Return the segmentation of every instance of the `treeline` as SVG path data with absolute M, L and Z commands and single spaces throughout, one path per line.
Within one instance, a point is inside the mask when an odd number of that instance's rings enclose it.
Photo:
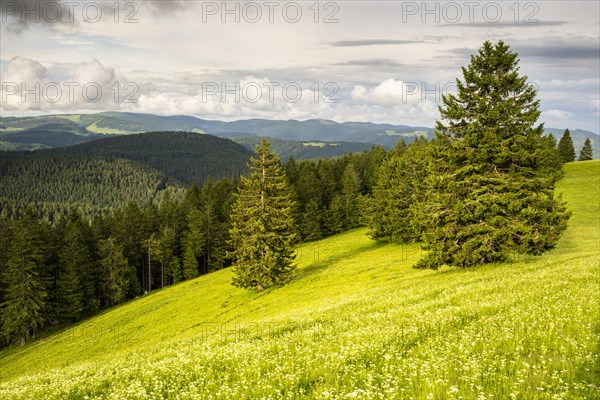
M 231 209 L 238 182 L 227 179 L 216 181 L 209 179 L 202 185 L 193 184 L 183 193 L 173 189 L 166 189 L 142 205 L 132 201 L 104 215 L 85 215 L 75 209 L 51 224 L 45 216 L 47 209 L 29 207 L 14 220 L 0 216 L 0 286 L 1 322 L 4 344 L 25 340 L 50 327 L 74 322 L 92 315 L 103 309 L 154 290 L 229 266 Z M 367 152 L 346 155 L 337 159 L 297 162 L 292 158 L 283 167 L 288 176 L 296 206 L 293 210 L 298 241 L 313 240 L 364 224 L 365 206 L 376 182 L 378 169 L 386 154 L 382 148 L 375 147 Z M 31 174 L 42 173 L 42 166 L 31 166 Z M 63 187 L 76 190 L 76 180 Z

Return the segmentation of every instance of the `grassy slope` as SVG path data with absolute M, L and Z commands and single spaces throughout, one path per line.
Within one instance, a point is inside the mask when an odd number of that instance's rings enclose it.
M 365 230 L 356 230 L 301 247 L 298 275 L 287 287 L 258 293 L 235 289 L 230 284 L 231 270 L 224 270 L 164 290 L 120 306 L 87 322 L 23 348 L 12 347 L 0 353 L 2 372 L 0 398 L 79 398 L 86 396 L 133 398 L 187 398 L 342 398 L 492 398 L 596 398 L 600 395 L 600 373 L 598 353 L 600 300 L 598 295 L 600 242 L 600 162 L 596 161 L 566 165 L 567 175 L 558 185 L 574 214 L 558 248 L 540 257 L 527 257 L 513 262 L 467 270 L 416 271 L 410 267 L 420 255 L 416 246 L 377 244 L 364 236 Z

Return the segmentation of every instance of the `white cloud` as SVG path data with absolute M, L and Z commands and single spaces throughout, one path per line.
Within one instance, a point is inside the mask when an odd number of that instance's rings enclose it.
M 573 117 L 575 115 L 574 114 L 570 112 L 557 109 L 550 109 L 543 112 L 543 117 L 555 120 L 568 120 L 568 119 Z
M 117 76 L 113 68 L 106 67 L 96 59 L 72 65 L 59 67 L 51 65 L 45 67 L 38 61 L 21 57 L 15 57 L 2 68 L 2 84 L 0 90 L 0 110 L 7 112 L 37 110 L 51 112 L 59 110 L 70 111 L 86 109 L 101 111 L 120 108 L 126 98 L 136 90 L 126 78 Z

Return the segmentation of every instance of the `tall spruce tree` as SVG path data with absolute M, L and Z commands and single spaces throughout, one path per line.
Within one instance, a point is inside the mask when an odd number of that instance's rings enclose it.
M 573 141 L 569 129 L 566 129 L 558 144 L 558 148 L 557 148 L 563 163 L 575 161 L 576 153 L 575 151 Z
M 41 228 L 39 222 L 28 213 L 25 218 L 16 224 L 13 239 L 9 249 L 7 263 L 3 278 L 5 285 L 4 303 L 2 303 L 0 311 L 2 315 L 2 334 L 9 343 L 16 338 L 24 345 L 27 339 L 35 335 L 36 330 L 43 325 L 46 293 L 43 283 L 40 277 L 40 271 L 43 267 L 42 242 L 44 238 L 40 237 Z
M 60 259 L 58 276 L 56 285 L 57 289 L 57 316 L 61 322 L 70 322 L 78 320 L 81 316 L 84 309 L 84 295 L 89 298 L 85 299 L 90 306 L 90 311 L 94 311 L 97 307 L 95 303 L 95 299 L 93 274 L 89 273 L 92 262 L 88 250 L 85 245 L 83 236 L 78 226 L 78 220 L 68 222 L 65 232 L 64 243 L 60 251 L 59 259 Z M 84 286 L 88 289 L 84 291 Z M 81 280 L 89 280 L 84 282 Z
M 230 242 L 233 249 L 229 254 L 233 262 L 235 275 L 232 284 L 242 288 L 256 288 L 260 290 L 276 284 L 285 284 L 290 280 L 295 267 L 293 263 L 294 255 L 293 243 L 296 229 L 292 215 L 292 211 L 295 206 L 288 186 L 288 182 L 278 157 L 272 151 L 271 144 L 266 140 L 262 140 L 261 145 L 256 147 L 256 156 L 251 158 L 249 166 L 251 171 L 250 177 L 243 177 L 232 210 L 232 226 L 230 230 Z
M 308 203 L 302 215 L 300 226 L 300 231 L 302 235 L 304 241 L 310 241 L 319 239 L 322 237 L 321 228 L 321 212 L 318 205 L 317 200 L 311 199 Z
M 101 286 L 105 304 L 110 306 L 119 303 L 125 299 L 128 286 L 127 276 L 130 267 L 127 260 L 124 256 L 122 246 L 118 244 L 112 236 L 105 240 L 100 240 L 98 244 L 99 250 L 99 264 L 102 272 L 101 277 Z
M 487 40 L 476 55 L 472 56 L 469 66 L 462 69 L 464 81 L 457 79 L 457 94 L 443 96 L 443 104 L 440 108 L 441 120 L 436 123 L 436 136 L 431 145 L 431 160 L 425 201 L 421 205 L 420 215 L 428 217 L 423 221 L 425 247 L 430 252 L 416 264 L 417 268 L 437 268 L 444 264 L 462 267 L 506 260 L 512 252 L 538 254 L 554 247 L 561 232 L 565 229 L 569 215 L 562 201 L 554 198 L 553 190 L 556 178 L 551 161 L 546 160 L 548 140 L 543 139 L 543 125 L 535 126 L 540 114 L 536 91 L 519 72 L 517 54 L 501 41 L 494 45 Z
M 184 235 L 183 240 L 184 255 L 183 260 L 183 272 L 185 279 L 191 279 L 197 277 L 199 273 L 198 266 L 199 266 L 198 259 L 202 254 L 203 247 L 205 243 L 204 224 L 205 226 L 204 215 L 200 210 L 194 209 L 189 212 L 187 219 L 187 230 Z
M 350 162 L 346 167 L 342 176 L 342 184 L 341 195 L 343 215 L 343 225 L 344 231 L 358 227 L 361 219 L 360 210 L 360 206 L 362 198 L 359 191 L 361 182 L 360 183 L 360 178 L 353 165 Z
M 579 161 L 585 161 L 592 160 L 593 158 L 593 151 L 590 139 L 586 137 L 586 139 L 580 153 L 579 157 Z

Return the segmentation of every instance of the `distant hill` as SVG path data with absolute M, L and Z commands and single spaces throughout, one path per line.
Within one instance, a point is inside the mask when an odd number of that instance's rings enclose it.
M 263 136 L 285 140 L 335 142 L 353 142 L 378 144 L 390 149 L 401 137 L 408 143 L 418 136 L 432 137 L 434 131 L 430 128 L 387 124 L 375 124 L 367 122 L 351 122 L 341 123 L 320 119 L 314 119 L 305 121 L 252 119 L 227 122 L 215 120 L 205 120 L 189 116 L 161 116 L 148 114 L 113 112 L 104 112 L 96 114 L 68 114 L 38 117 L 8 118 L 2 119 L 0 127 L 0 141 L 7 132 L 20 131 L 51 122 L 60 123 L 65 131 L 78 134 L 82 128 L 89 133 L 122 135 L 153 131 L 181 131 L 205 133 L 227 138 L 253 136 Z
M 316 141 L 306 142 L 268 138 L 271 143 L 274 150 L 285 163 L 292 155 L 297 160 L 339 157 L 345 154 L 365 151 L 370 149 L 374 145 L 369 143 L 359 143 L 337 142 L 336 143 Z M 265 137 L 253 136 L 239 137 L 231 139 L 234 141 L 253 151 L 255 147 Z
M 63 147 L 75 144 L 86 142 L 106 137 L 102 135 L 88 133 L 86 129 L 78 126 L 74 127 L 69 126 L 69 130 L 65 130 L 65 125 L 60 123 L 51 122 L 35 127 L 19 131 L 3 133 L 1 137 L 2 141 L 15 144 L 21 146 L 16 149 L 23 150 L 34 150 L 41 147 L 44 148 Z M 77 134 L 71 131 L 77 129 Z
M 186 132 L 149 132 L 135 135 L 115 136 L 63 148 L 42 151 L 48 154 L 53 155 L 58 154 L 84 156 L 111 157 L 131 160 L 151 167 L 164 174 L 169 178 L 174 179 L 185 185 L 195 181 L 202 183 L 209 175 L 216 179 L 225 177 L 236 178 L 246 171 L 246 164 L 253 153 L 238 143 L 210 135 Z
M 52 220 L 75 209 L 88 216 L 103 213 L 132 201 L 142 205 L 148 204 L 163 190 L 168 187 L 181 190 L 195 180 L 202 184 L 208 176 L 218 179 L 223 177 L 236 178 L 246 171 L 246 165 L 252 153 L 244 147 L 229 140 L 203 134 L 180 132 L 153 132 L 134 135 L 110 137 L 66 147 L 29 152 L 0 152 L 0 215 L 11 217 L 21 215 L 30 204 L 41 214 Z
M 53 124 L 60 126 L 63 131 L 79 135 L 101 134 L 106 135 L 126 135 L 135 133 L 155 131 L 181 131 L 203 133 L 225 138 L 233 138 L 253 136 L 266 137 L 299 142 L 363 143 L 380 145 L 389 149 L 401 139 L 410 144 L 417 136 L 434 137 L 434 129 L 429 127 L 418 127 L 405 125 L 381 124 L 366 122 L 348 122 L 340 123 L 328 120 L 316 119 L 302 121 L 294 120 L 276 120 L 254 119 L 231 121 L 206 120 L 184 115 L 168 116 L 161 116 L 149 114 L 114 112 L 104 112 L 95 114 L 68 114 L 48 116 L 16 118 L 12 117 L 0 119 L 0 143 L 0 149 L 12 150 L 22 148 L 61 147 L 60 143 L 47 141 L 33 143 L 29 141 L 18 142 L 18 134 L 28 129 L 37 128 L 42 125 Z M 600 138 L 597 133 L 573 128 L 572 133 L 577 153 L 588 136 L 594 144 L 594 158 L 600 158 Z M 564 129 L 546 128 L 546 132 L 560 138 Z M 3 138 L 10 133 L 10 142 Z M 246 138 L 240 143 L 249 143 Z M 90 135 L 90 139 L 98 137 Z

